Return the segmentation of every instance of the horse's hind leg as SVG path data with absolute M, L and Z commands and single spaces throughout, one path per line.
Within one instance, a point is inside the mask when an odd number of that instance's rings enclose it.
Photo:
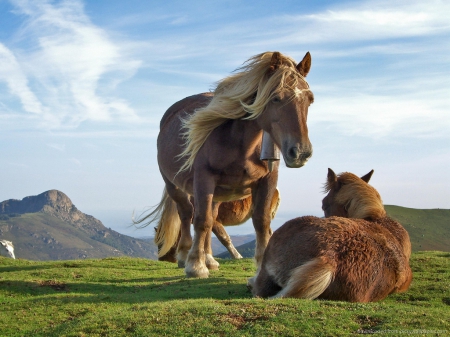
M 215 222 L 212 229 L 213 232 L 221 243 L 226 247 L 230 254 L 233 259 L 241 259 L 242 257 L 241 255 L 236 249 L 232 243 L 230 237 L 221 223 L 217 221 L 215 221 Z
M 214 259 L 212 250 L 211 245 L 211 232 L 210 232 L 206 235 L 205 242 L 205 261 L 206 265 L 209 270 L 215 270 L 219 268 L 219 263 Z
M 184 268 L 188 253 L 192 245 L 192 239 L 190 231 L 190 227 L 192 222 L 193 214 L 194 213 L 193 206 L 189 199 L 189 196 L 170 182 L 168 180 L 164 179 L 166 183 L 166 188 L 169 195 L 175 202 L 177 206 L 178 213 L 181 221 L 181 234 L 178 245 L 177 252 L 178 267 Z

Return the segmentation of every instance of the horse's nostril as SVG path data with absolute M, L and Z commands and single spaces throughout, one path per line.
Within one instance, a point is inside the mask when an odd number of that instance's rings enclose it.
M 299 147 L 291 147 L 288 152 L 288 154 L 291 159 L 295 159 L 299 158 L 300 154 L 300 152 L 298 148 Z

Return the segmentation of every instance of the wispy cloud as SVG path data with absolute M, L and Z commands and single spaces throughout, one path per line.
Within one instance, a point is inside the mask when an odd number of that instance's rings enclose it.
M 450 31 L 447 14 L 450 10 L 450 3 L 443 1 L 436 0 L 427 2 L 417 1 L 369 1 L 350 5 L 345 5 L 320 13 L 298 16 L 297 20 L 302 21 L 308 20 L 312 28 L 311 33 L 306 37 L 309 41 L 313 37 L 315 44 L 321 40 L 336 41 L 351 41 L 393 38 L 410 37 L 444 33 Z
M 0 42 L 0 80 L 6 82 L 10 93 L 18 97 L 21 102 L 23 109 L 28 112 L 39 114 L 43 114 L 43 108 L 40 102 L 35 95 L 30 89 L 28 85 L 28 80 L 16 58 L 12 52 L 2 44 Z
M 140 65 L 140 61 L 135 60 L 126 53 L 120 42 L 116 42 L 103 30 L 93 24 L 85 14 L 82 3 L 76 0 L 69 0 L 53 3 L 43 0 L 11 0 L 16 9 L 15 13 L 26 18 L 17 44 L 8 49 L 5 45 L 0 45 L 0 60 L 6 60 L 7 70 L 0 71 L 0 75 L 8 84 L 11 94 L 18 96 L 25 112 L 39 113 L 41 124 L 47 128 L 73 127 L 86 120 L 105 121 L 113 117 L 128 119 L 136 118 L 135 112 L 125 100 L 114 96 L 111 84 L 116 85 L 134 74 Z M 109 92 L 102 88 L 110 88 Z

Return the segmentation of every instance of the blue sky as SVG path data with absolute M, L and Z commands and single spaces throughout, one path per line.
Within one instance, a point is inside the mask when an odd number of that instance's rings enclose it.
M 309 163 L 300 169 L 281 168 L 279 184 L 282 202 L 274 227 L 293 217 L 309 214 L 321 215 L 322 186 L 329 166 L 336 172 L 349 171 L 361 175 L 375 169 L 371 184 L 378 189 L 385 203 L 415 208 L 450 208 L 450 26 L 448 1 L 278 1 L 275 6 L 273 2 L 217 1 L 80 1 L 0 0 L 0 201 L 12 198 L 19 199 L 55 188 L 66 193 L 80 210 L 93 215 L 120 232 L 139 236 L 152 234 L 150 229 L 131 232 L 127 227 L 133 210 L 139 212 L 159 201 L 163 186 L 156 160 L 156 139 L 161 116 L 171 104 L 189 95 L 206 91 L 256 53 L 278 50 L 300 61 L 308 50 L 312 56 L 312 69 L 307 79 L 315 96 L 308 122 L 314 154 Z M 232 234 L 252 232 L 251 224 L 229 229 Z

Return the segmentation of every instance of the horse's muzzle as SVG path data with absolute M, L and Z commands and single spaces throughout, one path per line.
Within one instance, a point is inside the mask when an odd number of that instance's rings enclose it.
M 286 166 L 290 168 L 298 168 L 304 166 L 308 160 L 312 155 L 312 147 L 310 146 L 306 149 L 301 149 L 297 146 L 291 146 L 287 151 L 283 153 L 283 156 Z

